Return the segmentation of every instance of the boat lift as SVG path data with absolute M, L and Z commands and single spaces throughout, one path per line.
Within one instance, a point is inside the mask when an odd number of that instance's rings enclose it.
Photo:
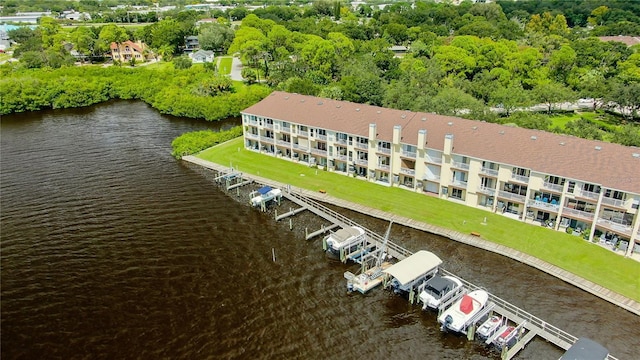
M 380 247 L 375 247 L 375 244 L 373 250 L 365 252 L 366 248 L 362 251 L 357 260 L 361 265 L 360 275 L 355 275 L 348 271 L 344 273 L 344 276 L 347 280 L 347 288 L 349 292 L 356 290 L 364 294 L 371 289 L 376 287 L 383 282 L 383 270 L 391 266 L 391 264 L 383 261 L 387 257 L 386 249 L 393 221 L 391 221 L 385 234 L 384 241 Z

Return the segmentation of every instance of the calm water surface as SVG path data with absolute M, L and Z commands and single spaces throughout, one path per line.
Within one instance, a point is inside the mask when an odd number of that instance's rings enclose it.
M 294 218 L 294 230 L 247 206 L 246 188 L 239 199 L 216 188 L 211 172 L 171 159 L 169 142 L 184 131 L 232 126 L 236 121 L 212 124 L 163 116 L 141 102 L 113 102 L 85 109 L 42 112 L 2 117 L 0 158 L 1 312 L 1 359 L 154 359 L 158 358 L 215 359 L 499 359 L 499 355 L 477 343 L 439 331 L 435 316 L 388 292 L 376 290 L 367 295 L 347 294 L 343 272 L 356 268 L 326 260 L 317 241 L 303 241 L 304 228 L 316 229 L 324 222 L 304 212 Z M 556 279 L 500 256 L 395 225 L 391 239 L 413 250 L 430 249 L 444 260 L 446 268 L 577 336 L 589 336 L 606 346 L 621 359 L 639 359 L 640 318 Z M 563 352 L 537 338 L 516 358 L 521 359 L 557 359 Z M 384 222 L 346 211 L 342 212 L 381 234 L 387 226 Z

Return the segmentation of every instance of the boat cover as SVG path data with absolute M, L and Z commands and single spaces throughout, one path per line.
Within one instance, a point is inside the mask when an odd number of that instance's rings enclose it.
M 386 273 L 393 277 L 403 286 L 425 274 L 437 268 L 442 262 L 442 260 L 432 253 L 424 250 L 420 250 L 407 258 L 393 265 L 383 272 Z
M 272 188 L 268 186 L 265 186 L 257 190 L 259 194 L 264 195 L 268 193 L 268 192 L 272 190 Z
M 598 343 L 590 339 L 586 338 L 580 338 L 563 354 L 560 360 L 603 360 L 607 358 L 610 352 L 604 347 Z
M 453 288 L 453 282 L 449 279 L 437 275 L 427 281 L 428 287 L 429 287 L 435 290 L 439 293 L 441 293 L 449 287 Z
M 332 238 L 339 243 L 341 243 L 351 238 L 357 237 L 358 236 L 362 233 L 360 229 L 358 228 L 351 227 L 347 228 L 344 228 L 339 230 L 331 235 L 331 239 Z
M 462 299 L 461 303 L 460 304 L 460 311 L 468 315 L 474 309 L 473 304 L 474 299 L 470 296 L 465 294 Z

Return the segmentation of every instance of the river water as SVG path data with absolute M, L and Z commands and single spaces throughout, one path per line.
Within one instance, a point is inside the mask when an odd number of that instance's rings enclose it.
M 2 117 L 0 132 L 1 359 L 154 359 L 158 358 L 215 359 L 499 359 L 499 354 L 463 337 L 439 332 L 435 316 L 380 288 L 366 295 L 347 294 L 343 272 L 356 268 L 325 259 L 319 241 L 304 241 L 304 227 L 315 230 L 324 222 L 305 212 L 294 217 L 294 230 L 247 206 L 246 192 L 239 198 L 216 187 L 211 172 L 173 159 L 170 155 L 170 141 L 185 131 L 233 126 L 238 120 L 212 124 L 161 115 L 142 102 L 117 101 L 83 109 L 40 112 Z M 446 268 L 576 336 L 588 336 L 609 348 L 614 356 L 624 359 L 639 358 L 640 318 L 557 279 L 506 258 L 435 236 L 394 225 L 390 238 L 411 250 L 428 249 L 442 258 Z M 563 351 L 537 338 L 518 355 L 517 359 L 557 359 Z M 383 235 L 387 223 L 355 213 L 342 212 Z

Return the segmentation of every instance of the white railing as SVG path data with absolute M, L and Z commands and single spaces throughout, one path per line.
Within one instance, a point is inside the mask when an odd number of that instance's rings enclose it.
M 289 127 L 282 127 L 280 131 L 280 132 L 289 133 L 291 132 L 291 128 Z
M 451 164 L 451 166 L 459 169 L 468 170 L 469 168 L 469 164 L 460 162 L 452 161 Z
M 290 146 L 291 144 L 290 142 L 283 140 L 277 140 L 277 145 L 286 146 Z
M 377 153 L 378 152 L 386 154 L 391 154 L 391 150 L 386 148 L 378 147 L 377 149 Z
M 485 174 L 490 176 L 497 177 L 500 171 L 492 169 L 483 167 L 482 169 L 481 167 L 481 173 Z
M 527 183 L 529 182 L 529 178 L 530 177 L 521 175 L 513 174 L 511 175 L 512 179 L 513 179 L 520 182 Z
M 255 134 L 249 133 L 245 133 L 245 137 L 247 138 L 254 139 L 259 139 L 259 136 Z
M 603 204 L 612 206 L 624 208 L 625 206 L 625 201 L 623 200 L 616 199 L 605 197 L 604 198 L 603 196 L 602 201 Z
M 360 159 L 356 160 L 356 162 L 358 165 L 364 166 L 368 166 L 368 160 L 364 160 Z
M 541 201 L 531 200 L 528 202 L 528 206 L 540 209 L 549 210 L 549 211 L 558 212 L 560 207 L 559 204 L 552 204 L 543 202 Z
M 337 144 L 347 145 L 347 141 L 343 139 L 339 139 L 335 141 Z
M 258 125 L 258 121 L 257 120 L 253 120 L 247 119 L 247 123 L 251 125 Z
M 458 179 L 452 179 L 451 184 L 454 185 L 462 187 L 466 187 L 467 185 L 467 181 Z
M 415 176 L 415 170 L 413 169 L 405 168 L 401 168 L 400 171 L 400 173 L 408 175 Z
M 497 195 L 502 198 L 510 200 L 514 200 L 521 203 L 524 203 L 526 199 L 525 196 L 500 190 Z
M 425 173 L 424 177 L 423 178 L 424 180 L 439 181 L 440 181 L 441 178 L 440 175 L 437 175 L 429 173 Z
M 571 215 L 585 219 L 592 220 L 593 220 L 594 216 L 594 213 L 591 213 L 566 207 L 564 207 L 563 210 L 563 215 Z
M 590 199 L 597 200 L 599 197 L 599 193 L 592 192 L 583 190 L 581 190 L 578 192 L 578 196 L 580 196 L 584 198 L 588 198 Z
M 260 136 L 260 141 L 269 142 L 271 143 L 274 142 L 274 138 L 265 136 Z
M 402 150 L 400 154 L 402 157 L 411 158 L 416 158 L 416 152 L 411 152 Z
M 477 189 L 479 192 L 493 196 L 495 193 L 495 189 L 483 186 L 479 186 Z
M 343 161 L 347 161 L 347 155 L 338 155 L 335 157 L 339 160 Z
M 298 130 L 298 136 L 307 137 L 309 137 L 309 133 L 308 131 L 304 131 Z
M 441 164 L 442 162 L 442 158 L 440 157 L 432 157 L 428 155 L 425 155 L 425 161 L 430 162 L 430 163 Z
M 625 221 L 621 220 L 598 218 L 597 223 L 599 225 L 605 226 L 611 230 L 622 232 L 626 234 L 626 235 L 630 235 L 632 231 L 632 227 L 628 225 Z
M 562 193 L 564 188 L 564 186 L 547 182 L 544 182 L 543 185 L 544 188 L 552 190 L 558 192 Z
M 355 142 L 354 145 L 355 148 L 366 150 L 368 149 L 368 144 L 365 143 Z
M 327 140 L 327 136 L 326 135 L 322 135 L 316 134 L 314 137 L 319 140 L 327 141 L 325 140 Z
M 324 150 L 315 148 L 311 148 L 311 153 L 318 155 L 325 156 L 327 155 L 327 150 Z
M 264 126 L 266 128 L 273 129 L 274 125 L 272 124 L 265 123 Z
M 379 164 L 378 164 L 377 168 L 380 170 L 388 171 L 390 170 L 390 166 L 389 165 Z
M 301 146 L 298 144 L 293 144 L 293 148 L 297 150 L 304 151 L 308 151 L 309 149 L 309 148 L 305 146 Z

